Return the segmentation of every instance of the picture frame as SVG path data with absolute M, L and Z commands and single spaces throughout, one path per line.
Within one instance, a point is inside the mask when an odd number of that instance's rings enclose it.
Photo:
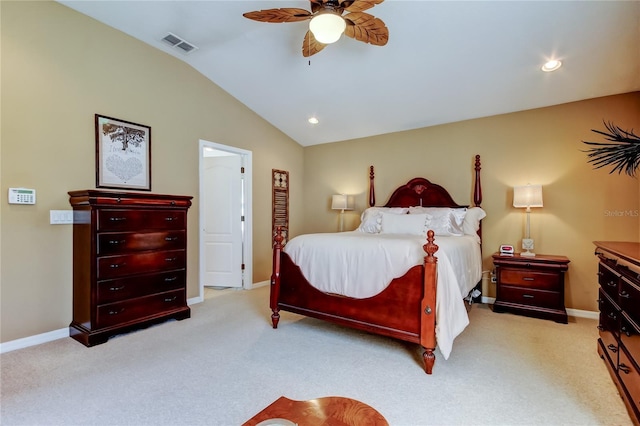
M 151 191 L 151 127 L 95 113 L 96 163 L 96 188 L 102 188 L 123 189 Z

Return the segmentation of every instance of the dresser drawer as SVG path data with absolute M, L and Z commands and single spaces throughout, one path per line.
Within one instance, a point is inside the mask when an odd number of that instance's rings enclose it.
M 186 303 L 184 290 L 177 290 L 168 292 L 156 294 L 139 298 L 131 299 L 125 301 L 98 306 L 96 317 L 97 327 L 103 328 L 118 325 L 156 315 L 183 307 Z
M 185 231 L 165 231 L 161 232 L 135 233 L 131 232 L 127 233 L 123 232 L 119 233 L 102 233 L 97 235 L 97 254 L 100 255 L 118 254 L 135 251 L 158 250 L 183 249 L 186 248 L 186 235 Z
M 533 270 L 521 269 L 502 268 L 500 272 L 500 280 L 502 285 L 512 285 L 521 287 L 525 287 L 548 290 L 558 290 L 560 281 L 558 273 L 551 273 Z
M 598 268 L 598 281 L 602 289 L 603 289 L 616 301 L 618 297 L 618 283 L 620 275 L 616 272 L 600 261 Z
M 182 211 L 151 209 L 133 209 L 129 210 L 117 209 L 104 209 L 97 212 L 97 229 L 99 232 L 112 231 L 138 231 L 148 229 L 181 229 L 186 227 L 186 212 Z
M 171 250 L 146 253 L 133 254 L 101 257 L 97 259 L 97 279 L 102 280 L 123 277 L 128 275 L 182 269 L 185 267 L 185 250 Z
M 608 331 L 617 336 L 619 336 L 621 314 L 618 307 L 613 303 L 604 291 L 600 288 L 599 293 L 599 308 L 600 312 L 599 317 L 599 329 Z
M 619 352 L 618 374 L 631 399 L 631 402 L 636 406 L 640 404 L 640 373 L 637 367 L 623 347 Z
M 98 281 L 97 287 L 96 304 L 102 304 L 111 303 L 123 300 L 171 290 L 182 288 L 186 286 L 186 270 L 177 270 L 170 272 L 146 275 L 103 281 Z
M 623 312 L 620 319 L 620 340 L 629 353 L 634 355 L 634 359 L 638 358 L 640 362 L 640 327 L 636 324 Z
M 633 283 L 628 279 L 622 276 L 619 280 L 619 286 L 618 301 L 620 308 L 624 311 L 638 324 L 640 324 L 640 287 Z
M 500 300 L 504 302 L 551 308 L 564 308 L 564 302 L 561 294 L 557 292 L 516 287 L 505 285 L 500 288 Z
M 604 351 L 608 357 L 610 363 L 614 366 L 618 366 L 618 359 L 619 345 L 618 341 L 614 335 L 610 331 L 606 331 L 600 330 L 599 334 L 604 348 Z

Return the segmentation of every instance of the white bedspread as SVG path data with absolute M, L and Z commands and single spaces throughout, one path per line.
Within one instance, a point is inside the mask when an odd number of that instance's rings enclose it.
M 371 234 L 355 231 L 351 232 L 310 234 L 295 237 L 286 244 L 284 250 L 301 270 L 306 279 L 320 291 L 356 298 L 365 298 L 373 296 L 385 289 L 392 279 L 403 276 L 411 267 L 422 264 L 425 253 L 422 248 L 427 239 L 421 236 L 398 234 Z M 438 289 L 436 297 L 436 335 L 438 346 L 445 359 L 449 357 L 455 338 L 465 329 L 469 322 L 463 299 L 482 277 L 482 264 L 479 244 L 473 236 L 457 237 L 436 237 L 435 242 L 440 248 L 435 254 L 438 259 Z

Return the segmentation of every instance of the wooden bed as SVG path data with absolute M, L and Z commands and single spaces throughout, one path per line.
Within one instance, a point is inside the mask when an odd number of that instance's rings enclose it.
M 436 334 L 436 323 L 437 259 L 434 255 L 439 248 L 434 242 L 434 233 L 429 229 L 424 247 L 425 255 L 423 265 L 414 266 L 402 277 L 394 279 L 380 294 L 364 299 L 356 299 L 322 292 L 313 287 L 305 278 L 298 267 L 283 250 L 282 229 L 277 229 L 274 239 L 273 254 L 273 269 L 270 285 L 270 305 L 273 328 L 277 328 L 280 317 L 279 311 L 283 310 L 382 335 L 422 345 L 425 373 L 431 374 L 435 362 Z M 414 178 L 394 191 L 384 207 L 409 207 L 413 206 L 436 207 L 468 207 L 457 204 L 443 187 L 422 178 Z M 480 177 L 480 155 L 475 155 L 474 205 L 479 207 L 482 200 Z M 372 165 L 370 175 L 369 205 L 375 206 L 375 185 Z

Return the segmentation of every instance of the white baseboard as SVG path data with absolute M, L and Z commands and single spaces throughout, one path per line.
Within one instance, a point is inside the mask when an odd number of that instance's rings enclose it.
M 253 289 L 266 286 L 270 284 L 270 280 L 266 280 L 264 281 L 253 283 L 252 288 Z
M 203 302 L 204 301 L 204 297 L 202 296 L 197 296 L 199 297 L 189 298 L 187 301 L 187 305 L 191 305 Z
M 495 298 L 491 297 L 483 296 L 481 298 L 481 303 L 488 304 L 492 304 L 495 302 Z
M 599 312 L 590 311 L 574 309 L 566 309 L 567 311 L 568 316 L 578 317 L 591 319 L 598 320 L 599 318 Z
M 69 337 L 69 328 L 65 328 L 56 330 L 3 343 L 0 343 L 0 353 L 4 353 L 44 343 L 63 338 Z M 598 320 L 599 316 L 599 312 L 574 309 L 566 309 L 569 316 L 586 318 Z M 190 305 L 203 302 L 203 297 L 197 297 L 188 299 L 187 304 Z M 252 289 L 266 286 L 270 284 L 269 280 L 253 283 Z M 495 302 L 495 298 L 482 296 L 481 303 L 492 304 Z
M 64 328 L 36 335 L 18 339 L 0 344 L 0 353 L 4 353 L 48 342 L 64 338 L 69 337 L 69 328 Z

